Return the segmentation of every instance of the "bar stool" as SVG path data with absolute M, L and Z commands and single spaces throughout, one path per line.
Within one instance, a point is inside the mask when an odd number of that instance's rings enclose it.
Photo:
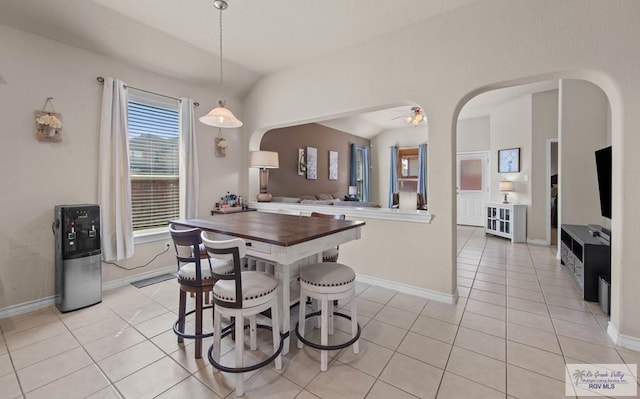
M 232 265 L 228 260 L 220 259 L 211 259 L 207 255 L 203 256 L 200 250 L 201 238 L 201 231 L 197 229 L 181 229 L 172 223 L 169 228 L 175 249 L 178 267 L 177 280 L 180 288 L 178 320 L 174 323 L 173 330 L 178 337 L 178 342 L 183 343 L 185 339 L 195 339 L 195 358 L 202 358 L 202 338 L 212 337 L 213 333 L 202 333 L 202 318 L 204 309 L 212 308 L 213 305 L 203 307 L 203 296 L 212 291 L 215 280 L 213 271 L 220 275 L 232 272 Z M 186 317 L 195 313 L 195 334 L 185 334 Z M 195 294 L 195 309 L 186 313 L 186 292 Z
M 322 262 L 337 262 L 339 255 L 339 247 L 335 247 L 322 252 Z M 330 219 L 345 220 L 345 214 L 339 214 L 333 215 L 329 214 L 325 214 L 317 212 L 312 212 L 310 216 L 313 217 L 326 218 Z
M 217 270 L 213 270 L 214 279 L 218 279 L 213 287 L 213 310 L 214 342 L 208 350 L 208 358 L 213 367 L 219 370 L 231 373 L 236 373 L 236 396 L 242 396 L 244 392 L 244 373 L 259 369 L 274 361 L 276 369 L 282 369 L 281 351 L 284 343 L 284 336 L 280 334 L 279 309 L 277 303 L 278 281 L 268 273 L 256 271 L 242 271 L 241 259 L 246 256 L 246 248 L 244 240 L 238 238 L 220 241 L 209 240 L 205 232 L 201 232 L 201 239 L 208 253 L 223 258 L 228 258 L 233 264 L 233 273 L 217 275 Z M 243 356 L 244 348 L 244 317 L 249 317 L 250 339 L 250 350 L 257 350 L 257 328 L 272 330 L 273 348 L 273 354 L 265 360 L 249 366 L 244 366 Z M 235 330 L 235 365 L 231 367 L 220 364 L 220 352 L 221 338 L 232 333 Z M 271 313 L 272 326 L 256 324 L 256 315 L 270 309 Z M 221 330 L 221 320 L 223 316 L 235 319 L 235 329 L 225 331 Z
M 321 371 L 327 371 L 327 351 L 341 349 L 352 345 L 354 354 L 359 353 L 359 338 L 361 330 L 357 320 L 357 312 L 355 298 L 355 272 L 349 267 L 340 263 L 324 262 L 318 264 L 301 267 L 300 272 L 300 282 L 301 290 L 300 297 L 299 320 L 296 326 L 296 334 L 298 338 L 298 348 L 303 348 L 304 344 L 321 351 Z M 333 315 L 351 320 L 352 338 L 345 343 L 334 345 L 328 345 L 328 335 L 333 333 Z M 321 315 L 321 343 L 319 344 L 310 341 L 305 338 L 305 321 L 309 318 Z M 351 316 L 333 310 L 333 301 L 350 298 L 351 308 Z M 305 315 L 305 303 L 308 297 L 319 300 L 321 304 L 321 310 Z

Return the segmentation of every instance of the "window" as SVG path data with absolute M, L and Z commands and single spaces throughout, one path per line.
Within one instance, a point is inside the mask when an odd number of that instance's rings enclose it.
M 415 148 L 399 149 L 398 154 L 398 165 L 397 170 L 399 179 L 416 179 L 417 181 L 418 175 L 419 164 L 418 147 L 413 147 Z
M 132 204 L 132 219 L 134 233 L 143 230 L 161 228 L 166 228 L 168 220 L 179 218 L 180 191 L 179 186 L 179 140 L 180 136 L 179 119 L 180 114 L 178 101 L 128 88 L 128 114 L 129 148 Z

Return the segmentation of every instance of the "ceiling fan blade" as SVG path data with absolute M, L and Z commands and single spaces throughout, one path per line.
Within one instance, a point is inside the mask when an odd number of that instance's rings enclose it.
M 394 117 L 389 120 L 394 120 L 402 118 L 404 118 L 407 116 L 405 115 L 399 115 L 401 116 Z

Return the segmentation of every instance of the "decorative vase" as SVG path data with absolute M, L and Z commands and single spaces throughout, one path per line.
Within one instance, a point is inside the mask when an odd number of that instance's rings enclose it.
M 55 136 L 56 132 L 56 129 L 52 127 L 46 127 L 45 130 L 45 134 L 50 137 L 51 137 Z

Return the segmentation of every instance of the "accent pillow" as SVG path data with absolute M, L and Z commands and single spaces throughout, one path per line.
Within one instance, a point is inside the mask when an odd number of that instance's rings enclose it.
M 332 195 L 328 193 L 320 193 L 315 195 L 318 200 L 329 200 L 333 199 Z
M 333 205 L 333 200 L 303 200 L 302 199 L 301 204 L 307 204 L 326 205 Z
M 285 197 L 279 196 L 277 197 L 273 197 L 271 201 L 274 202 L 293 203 L 300 203 L 301 199 L 296 197 Z

